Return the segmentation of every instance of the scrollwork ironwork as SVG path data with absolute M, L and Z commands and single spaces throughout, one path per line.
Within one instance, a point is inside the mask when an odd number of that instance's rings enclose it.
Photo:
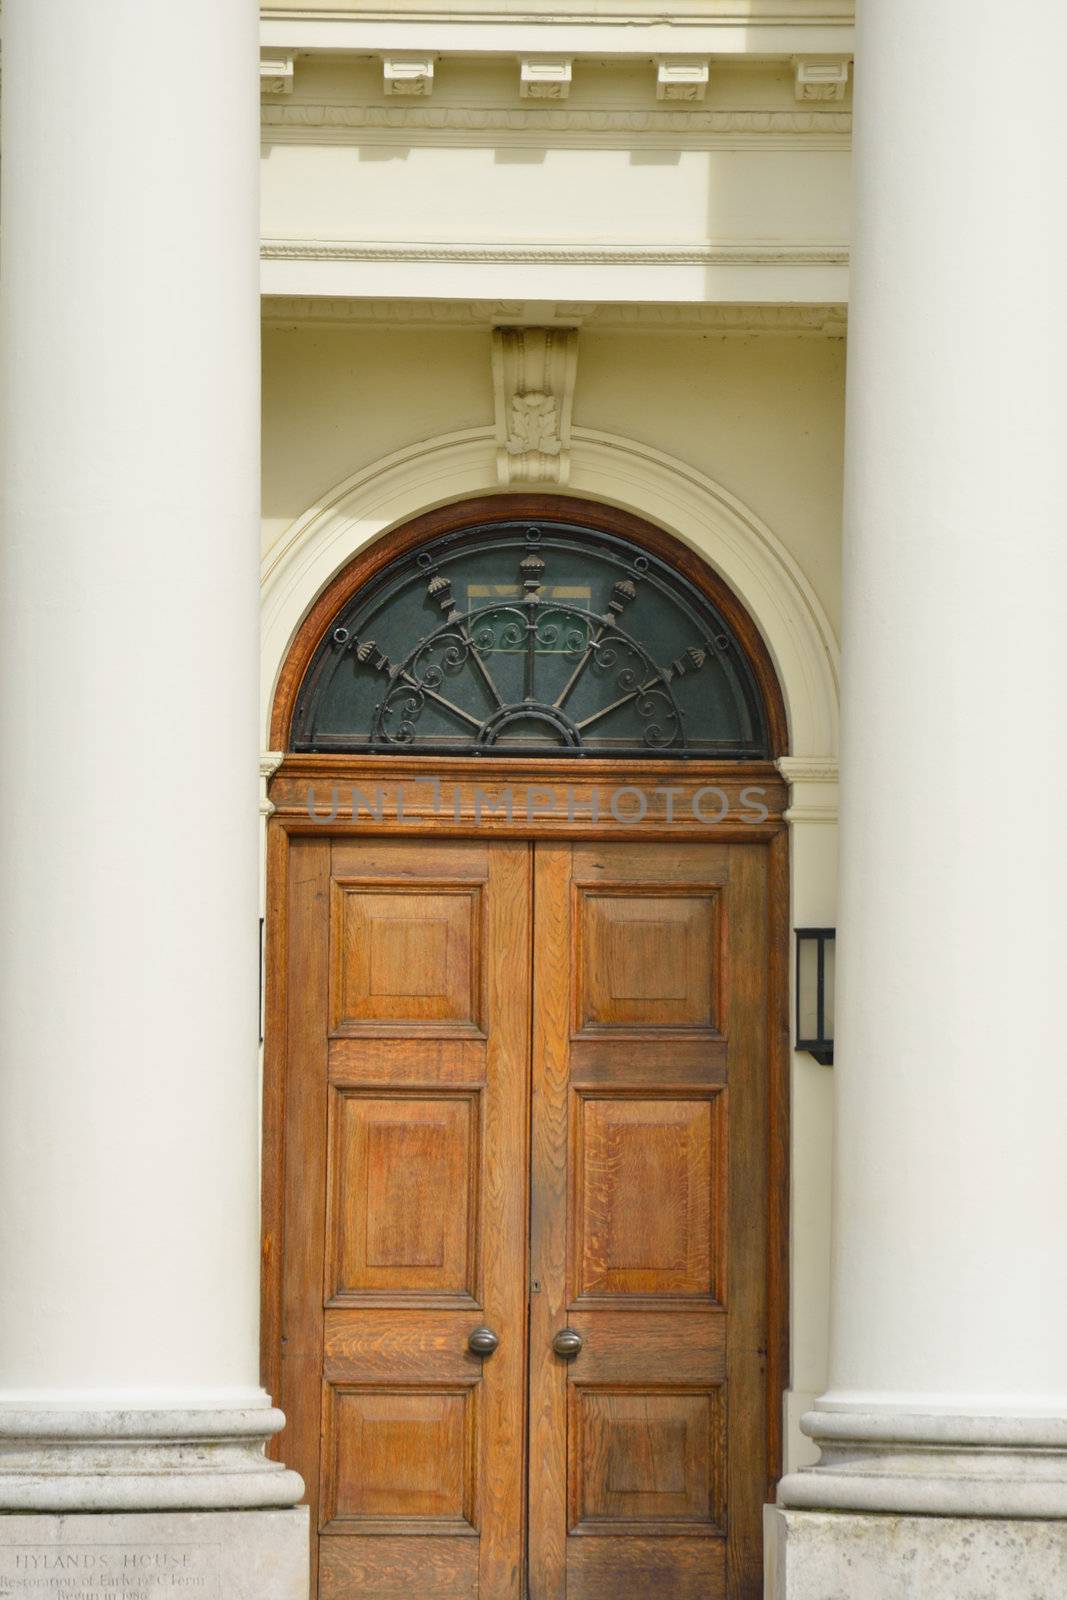
M 568 552 L 569 569 L 552 585 L 553 539 L 538 528 L 519 528 L 514 537 L 517 558 L 514 580 L 505 580 L 498 556 L 491 585 L 478 580 L 463 606 L 453 588 L 469 568 L 448 566 L 453 552 L 422 549 L 395 593 L 408 593 L 407 616 L 429 606 L 440 618 L 405 650 L 396 651 L 397 628 L 380 606 L 368 610 L 391 642 L 388 656 L 358 621 L 358 605 L 339 617 L 320 649 L 320 659 L 350 660 L 357 675 L 376 674 L 382 687 L 378 698 L 361 691 L 365 731 L 333 744 L 315 734 L 313 699 L 297 707 L 311 730 L 297 748 L 433 748 L 446 752 L 527 750 L 690 754 L 689 718 L 700 720 L 708 703 L 716 707 L 707 720 L 733 721 L 720 745 L 761 753 L 761 714 L 744 663 L 721 619 L 699 598 L 676 603 L 667 660 L 647 638 L 669 636 L 663 597 L 671 595 L 671 578 L 639 549 L 622 560 L 613 552 L 607 575 L 586 581 L 573 559 L 579 542 L 554 541 Z M 728 658 L 714 668 L 716 684 L 695 697 L 686 680 Z M 317 683 L 334 683 L 337 669 L 321 666 Z M 645 583 L 655 587 L 651 604 L 639 604 Z M 707 749 L 710 742 L 702 727 L 697 749 Z M 632 626 L 638 616 L 644 619 L 644 635 Z M 697 624 L 688 641 L 677 632 Z

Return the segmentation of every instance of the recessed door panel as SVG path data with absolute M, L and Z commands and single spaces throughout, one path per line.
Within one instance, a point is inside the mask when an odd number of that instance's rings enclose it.
M 315 1531 L 316 1600 L 756 1600 L 760 1592 L 760 1514 L 766 1480 L 768 1057 L 768 891 L 766 853 L 760 845 L 316 838 L 292 842 L 289 881 L 283 1381 L 287 1456 L 306 1478 Z
M 299 1022 L 290 1061 L 290 1100 L 302 1118 L 288 1185 L 288 1298 L 302 1328 L 299 1357 L 284 1346 L 282 1403 L 297 1422 L 291 1454 L 308 1483 L 316 1533 L 317 1593 L 326 1600 L 426 1595 L 445 1600 L 520 1600 L 523 1563 L 529 1010 L 530 849 L 526 843 L 438 844 L 415 840 L 307 842 L 292 851 L 290 968 L 299 985 L 291 1010 Z M 471 1348 L 471 1334 L 490 1328 L 496 1348 Z
M 539 844 L 536 858 L 531 1233 L 531 1271 L 543 1288 L 531 1298 L 531 1462 L 529 1591 L 531 1600 L 612 1600 L 624 1594 L 755 1600 L 760 1593 L 759 1528 L 765 1476 L 766 1204 L 768 1060 L 767 884 L 765 854 L 741 845 Z

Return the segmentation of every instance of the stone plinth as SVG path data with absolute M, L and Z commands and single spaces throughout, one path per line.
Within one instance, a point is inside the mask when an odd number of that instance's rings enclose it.
M 0 1595 L 5 1600 L 40 1600 L 57 1595 L 66 1600 L 189 1600 L 308 1600 L 308 1510 L 303 1507 L 285 1510 L 49 1515 L 0 1515 Z
M 1067 1593 L 1067 1521 L 858 1514 L 840 1512 L 800 1511 L 765 1508 L 767 1567 L 765 1600 L 1062 1600 Z

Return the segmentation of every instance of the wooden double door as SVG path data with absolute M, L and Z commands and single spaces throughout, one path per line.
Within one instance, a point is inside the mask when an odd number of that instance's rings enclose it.
M 316 1537 L 314 1595 L 330 1600 L 622 1600 L 753 1600 L 761 1591 L 760 1518 L 768 1481 L 768 852 L 757 843 L 638 843 L 316 837 L 293 838 L 288 852 L 280 1402 L 288 1416 L 284 1456 L 305 1476 Z

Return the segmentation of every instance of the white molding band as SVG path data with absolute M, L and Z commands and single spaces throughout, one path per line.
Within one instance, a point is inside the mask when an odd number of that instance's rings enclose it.
M 760 518 L 721 486 L 686 462 L 631 439 L 575 427 L 571 436 L 569 492 L 632 511 L 668 530 L 704 557 L 740 597 L 760 628 L 783 686 L 793 749 L 831 758 L 836 753 L 838 724 L 838 644 L 821 602 L 790 552 Z M 495 429 L 487 427 L 464 430 L 416 443 L 368 465 L 321 498 L 278 539 L 264 558 L 262 569 L 262 715 L 268 730 L 274 687 L 294 635 L 316 597 L 354 553 L 390 529 L 435 506 L 498 491 Z
M 367 263 L 468 263 L 536 265 L 740 266 L 788 265 L 843 266 L 848 264 L 848 247 L 804 245 L 585 244 L 567 241 L 548 243 L 521 243 L 486 241 L 383 241 L 264 238 L 260 244 L 262 261 L 319 261 Z
M 565 0 L 550 13 L 552 50 L 569 56 L 645 61 L 654 56 L 697 55 L 786 60 L 795 54 L 824 56 L 851 52 L 854 44 L 854 10 L 851 0 L 771 0 L 748 7 L 739 0 L 673 0 L 669 11 L 651 9 L 647 0 L 611 0 L 608 7 L 599 11 L 587 0 Z M 264 5 L 259 36 L 264 47 L 285 47 L 303 53 L 379 54 L 389 50 L 431 49 L 442 55 L 518 57 L 545 52 L 547 15 L 527 5 L 510 15 L 481 1 L 457 7 L 444 0 L 425 0 L 407 9 L 363 8 L 327 0 L 317 6 Z

